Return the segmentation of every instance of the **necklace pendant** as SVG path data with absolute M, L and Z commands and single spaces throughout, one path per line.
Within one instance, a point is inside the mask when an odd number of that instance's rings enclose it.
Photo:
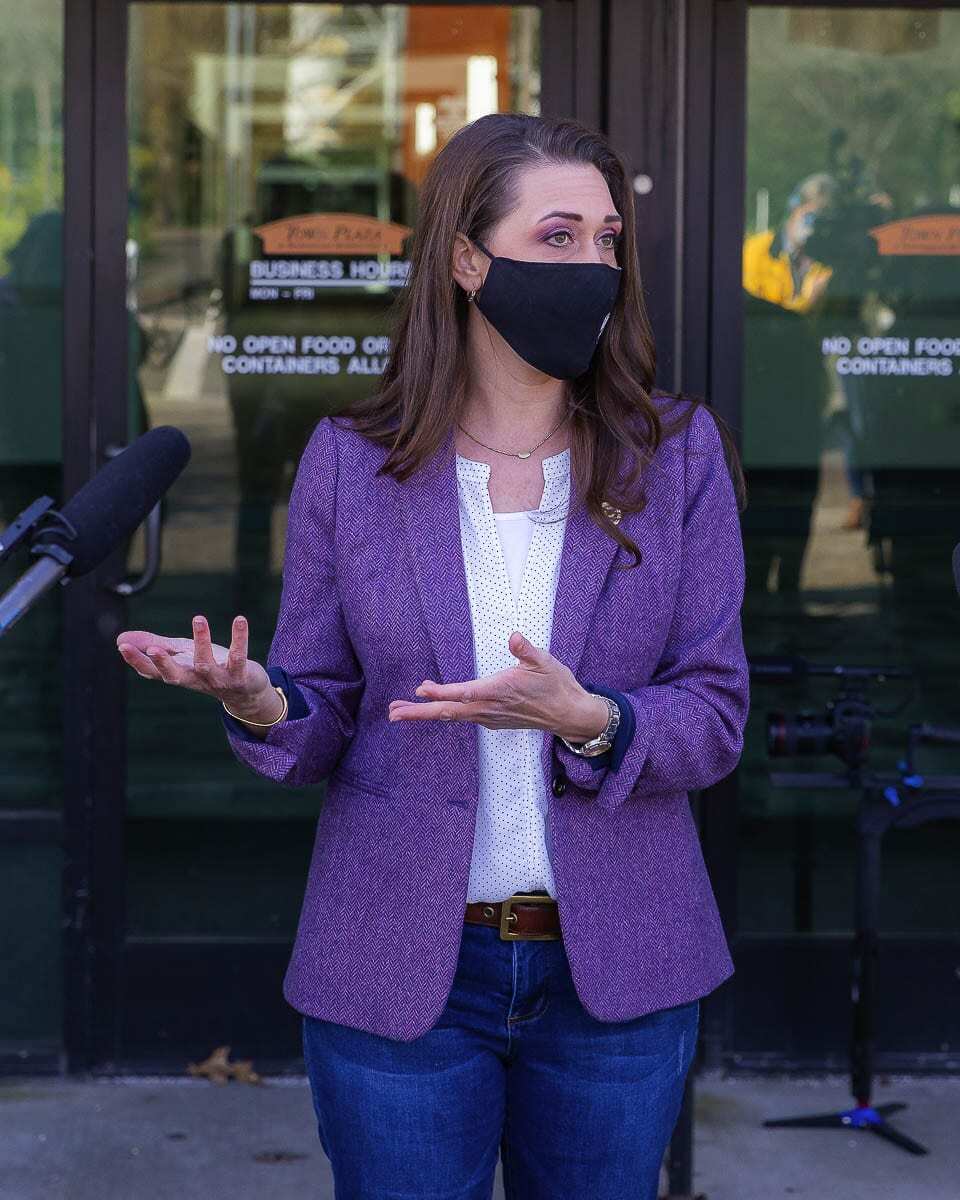
M 532 452 L 517 453 L 517 457 L 520 459 L 526 459 L 530 457 Z

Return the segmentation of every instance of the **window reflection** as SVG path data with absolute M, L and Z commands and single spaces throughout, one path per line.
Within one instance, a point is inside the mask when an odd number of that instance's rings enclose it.
M 45 494 L 60 504 L 62 476 L 61 409 L 63 316 L 62 3 L 42 0 L 25 21 L 10 0 L 0 0 L 0 17 L 5 31 L 0 82 L 0 530 L 13 522 L 33 501 Z M 14 809 L 57 808 L 61 802 L 62 748 L 61 628 L 59 595 L 49 594 L 0 641 L 0 692 L 7 701 L 3 712 L 4 770 L 0 784 L 0 806 Z M 0 567 L 0 594 L 10 587 L 32 561 L 22 549 Z
M 873 696 L 882 707 L 906 706 L 875 726 L 870 766 L 893 770 L 912 721 L 960 725 L 960 607 L 949 568 L 953 546 L 960 538 L 960 236 L 960 12 L 807 8 L 752 9 L 749 16 L 747 209 L 743 261 L 744 318 L 743 449 L 751 497 L 744 524 L 748 582 L 744 624 L 749 654 L 796 654 L 820 663 L 883 664 L 911 668 L 917 675 L 915 693 L 893 683 Z M 740 916 L 744 932 L 849 930 L 853 914 L 855 793 L 776 790 L 769 783 L 770 767 L 815 771 L 840 769 L 839 760 L 820 757 L 772 763 L 766 755 L 766 714 L 770 708 L 823 710 L 833 690 L 811 681 L 791 689 L 757 686 L 742 769 Z M 883 929 L 953 930 L 960 893 L 948 860 L 960 847 L 956 828 L 945 823 L 889 840 L 890 877 L 914 878 L 911 901 L 891 891 L 885 900 Z M 957 772 L 956 755 L 947 748 L 921 751 L 925 771 Z
M 63 498 L 61 428 L 63 304 L 63 1 L 36 0 L 26 12 L 13 0 L 0 0 L 0 261 L 0 531 L 6 528 L 35 500 L 46 494 L 58 506 Z M 51 1046 L 58 1041 L 62 1019 L 60 878 L 62 859 L 56 819 L 37 822 L 37 810 L 59 810 L 62 804 L 63 754 L 63 698 L 61 594 L 50 591 L 0 639 L 0 809 L 6 810 L 0 848 L 0 956 L 6 979 L 16 984 L 0 989 L 0 1044 Z M 35 562 L 22 546 L 0 567 L 1 595 Z M 31 826 L 48 829 L 46 836 L 31 835 Z

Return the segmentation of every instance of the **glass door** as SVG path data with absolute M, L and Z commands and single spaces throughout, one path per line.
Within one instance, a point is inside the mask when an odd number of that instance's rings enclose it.
M 747 572 L 744 625 L 748 654 L 782 660 L 777 681 L 753 684 L 753 707 L 739 781 L 736 908 L 727 915 L 737 940 L 730 1059 L 740 1064 L 792 1061 L 844 1068 L 850 1029 L 850 946 L 855 910 L 858 787 L 822 788 L 814 776 L 863 768 L 904 774 L 909 729 L 920 723 L 960 727 L 960 605 L 950 567 L 960 530 L 960 13 L 956 7 L 765 5 L 716 7 L 724 46 L 723 22 L 742 21 L 742 72 L 728 70 L 732 121 L 743 111 L 743 170 L 717 182 L 726 210 L 740 213 L 715 233 L 724 261 L 740 260 L 740 295 L 715 325 L 715 345 L 736 340 L 741 370 L 714 377 L 714 396 L 739 427 L 750 503 L 743 517 Z M 877 1048 L 884 1063 L 949 1062 L 960 1046 L 956 966 L 960 937 L 960 820 L 945 820 L 889 833 L 883 843 Z M 960 755 L 954 745 L 923 744 L 915 768 L 926 777 L 960 773 Z M 797 787 L 777 787 L 770 774 L 785 770 L 803 776 Z
M 188 637 L 195 612 L 209 617 L 215 640 L 226 641 L 236 612 L 249 617 L 252 656 L 265 659 L 279 604 L 288 490 L 315 421 L 375 385 L 389 350 L 386 318 L 407 271 L 404 242 L 416 221 L 418 188 L 432 157 L 462 124 L 491 110 L 564 111 L 572 81 L 541 67 L 549 46 L 562 63 L 572 61 L 570 5 L 448 5 L 161 3 L 144 0 L 126 6 L 126 296 L 112 296 L 112 313 L 126 308 L 131 406 L 127 439 L 155 425 L 173 424 L 189 435 L 193 458 L 162 504 L 160 569 L 150 586 L 129 596 L 119 626 Z M 111 892 L 117 954 L 114 1055 L 126 1067 L 206 1055 L 222 1043 L 262 1064 L 299 1062 L 299 1022 L 281 995 L 281 980 L 295 930 L 323 788 L 294 791 L 270 785 L 236 762 L 228 748 L 215 702 L 127 674 L 126 805 L 116 817 L 122 836 L 123 886 Z M 144 569 L 150 553 L 140 534 L 128 562 L 131 573 Z
M 62 405 L 63 393 L 63 132 L 63 0 L 46 0 L 26 17 L 13 0 L 0 0 L 0 203 L 0 532 L 10 526 L 33 502 L 46 495 L 59 507 L 63 485 Z M 60 892 L 62 853 L 64 674 L 62 668 L 62 591 L 47 592 L 0 640 L 0 684 L 4 770 L 0 782 L 0 957 L 14 986 L 0 989 L 0 1069 L 48 1068 L 57 1061 L 63 1015 Z M 0 565 L 0 596 L 7 591 L 34 562 L 23 544 Z

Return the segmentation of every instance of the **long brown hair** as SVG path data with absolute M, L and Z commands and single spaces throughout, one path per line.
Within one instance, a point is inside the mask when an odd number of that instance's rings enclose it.
M 524 169 L 555 163 L 593 164 L 602 175 L 624 224 L 618 261 L 623 273 L 617 300 L 589 370 L 570 384 L 572 482 L 594 520 L 640 562 L 640 549 L 603 511 L 604 500 L 624 514 L 642 511 L 647 499 L 638 485 L 643 469 L 663 439 L 681 431 L 704 400 L 690 397 L 674 420 L 664 423 L 650 397 L 657 362 L 654 341 L 644 302 L 637 258 L 633 191 L 623 162 L 602 135 L 572 120 L 507 113 L 486 115 L 461 128 L 436 156 L 424 180 L 410 253 L 410 274 L 395 303 L 390 357 L 375 393 L 337 411 L 337 417 L 349 418 L 352 428 L 391 451 L 379 470 L 403 481 L 443 446 L 467 394 L 466 337 L 469 303 L 451 273 L 456 232 L 484 240 L 518 202 L 518 176 Z M 746 491 L 733 438 L 718 421 L 741 506 Z M 623 494 L 614 489 L 623 455 L 629 463 Z

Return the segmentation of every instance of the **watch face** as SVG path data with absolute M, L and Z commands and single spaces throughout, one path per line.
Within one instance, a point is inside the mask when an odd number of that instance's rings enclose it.
M 586 756 L 595 756 L 605 752 L 610 749 L 612 743 L 608 741 L 602 741 L 597 745 L 589 749 L 585 747 L 583 748 L 582 753 Z

